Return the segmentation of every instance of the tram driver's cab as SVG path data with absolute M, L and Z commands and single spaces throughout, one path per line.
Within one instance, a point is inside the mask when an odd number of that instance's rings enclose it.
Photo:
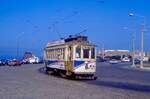
M 74 56 L 75 60 L 95 60 L 96 58 L 96 54 L 95 56 L 96 52 L 95 47 L 93 46 L 89 46 L 79 45 L 81 46 L 76 45 L 75 48 L 75 58 Z
M 74 59 L 74 72 L 82 74 L 80 73 L 89 73 L 93 74 L 96 70 L 96 53 L 95 46 L 93 45 L 75 45 L 74 48 L 74 53 L 73 57 L 74 55 L 73 61 Z

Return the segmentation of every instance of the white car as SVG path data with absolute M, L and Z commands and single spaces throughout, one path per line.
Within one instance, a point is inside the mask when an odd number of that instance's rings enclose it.
M 32 57 L 34 58 L 29 58 L 29 63 L 33 64 L 34 63 L 39 63 L 39 58 L 37 57 Z
M 111 64 L 116 64 L 120 62 L 119 60 L 113 59 L 108 62 Z
M 130 59 L 127 57 L 126 57 L 122 59 L 122 62 L 130 62 Z

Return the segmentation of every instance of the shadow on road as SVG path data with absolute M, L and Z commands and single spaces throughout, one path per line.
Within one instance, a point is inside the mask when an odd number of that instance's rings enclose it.
M 38 69 L 39 73 L 44 74 L 49 76 L 53 76 L 59 78 L 63 78 L 58 74 L 50 74 L 46 73 L 45 67 L 42 67 Z
M 130 90 L 142 92 L 150 92 L 150 85 L 139 84 L 135 83 L 124 82 L 114 81 L 108 81 L 97 79 L 96 81 L 92 80 L 83 79 L 81 80 L 71 80 L 74 81 L 78 81 L 85 82 L 85 83 L 99 86 L 103 86 L 107 87 L 116 88 L 127 90 Z M 43 67 L 41 68 L 39 68 L 38 71 L 43 74 L 48 74 L 45 72 L 45 68 Z M 54 75 L 52 75 L 58 78 L 62 78 L 61 77 Z
M 38 69 L 39 72 L 43 74 L 46 74 L 45 68 L 43 67 L 42 67 Z
M 116 88 L 127 90 L 130 90 L 142 92 L 150 92 L 150 85 L 146 85 L 133 83 L 123 82 L 111 81 L 97 80 L 95 81 L 87 81 L 88 84 L 93 84 L 99 86 L 103 86 L 107 87 Z

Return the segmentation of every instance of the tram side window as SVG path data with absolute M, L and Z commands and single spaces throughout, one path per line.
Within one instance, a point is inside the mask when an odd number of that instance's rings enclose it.
M 76 58 L 81 58 L 81 47 L 76 47 Z
M 65 59 L 65 48 L 63 48 L 62 51 L 63 59 Z
M 48 60 L 50 57 L 50 50 L 46 51 L 49 53 L 47 53 L 48 55 Z
M 92 48 L 91 51 L 91 58 L 94 59 L 95 57 L 95 48 Z
M 65 59 L 65 49 L 63 47 L 61 50 L 61 58 L 64 59 Z
M 90 49 L 83 49 L 83 58 L 89 58 L 89 53 Z

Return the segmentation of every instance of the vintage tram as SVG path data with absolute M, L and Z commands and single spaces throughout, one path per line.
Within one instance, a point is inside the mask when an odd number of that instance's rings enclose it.
M 60 74 L 62 77 L 79 79 L 81 78 L 96 79 L 97 77 L 95 76 L 96 68 L 96 52 L 95 45 L 89 42 L 87 36 L 83 36 L 79 35 L 77 36 L 69 36 L 68 38 L 55 41 L 48 42 L 44 50 L 44 60 L 46 71 L 47 73 L 52 74 Z

